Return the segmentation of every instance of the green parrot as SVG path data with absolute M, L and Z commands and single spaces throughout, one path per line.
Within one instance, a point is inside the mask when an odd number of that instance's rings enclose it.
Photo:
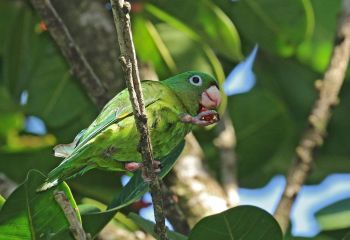
M 64 158 L 61 164 L 50 172 L 46 181 L 38 190 L 42 191 L 52 187 L 65 180 L 82 174 L 94 168 L 116 171 L 134 171 L 143 167 L 141 156 L 137 150 L 139 138 L 127 89 L 124 89 L 106 104 L 101 112 L 88 128 L 80 132 L 71 144 L 60 144 L 54 148 L 54 156 Z M 220 92 L 216 80 L 208 74 L 195 71 L 188 71 L 162 81 L 141 81 L 142 88 L 148 120 L 147 124 L 150 132 L 154 155 L 154 159 L 158 160 L 167 155 L 175 148 L 192 129 L 194 125 L 206 126 L 219 121 L 219 114 L 215 111 L 221 102 Z M 161 166 L 160 161 L 154 161 L 154 170 L 159 171 Z

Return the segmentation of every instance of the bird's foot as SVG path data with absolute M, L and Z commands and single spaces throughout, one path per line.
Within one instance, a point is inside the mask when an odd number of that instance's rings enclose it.
M 201 126 L 207 126 L 217 122 L 220 120 L 219 114 L 214 110 L 206 110 L 201 112 L 195 116 L 191 116 L 190 114 L 184 114 L 180 116 L 180 120 L 185 123 L 190 123 Z
M 145 182 L 150 182 L 151 180 L 149 176 L 148 177 L 145 168 L 144 163 L 134 162 L 128 162 L 127 164 L 126 162 L 124 166 L 127 171 L 133 172 L 139 169 L 143 170 L 142 171 L 142 178 L 143 178 Z M 162 165 L 160 161 L 153 160 L 153 168 L 155 173 L 159 173 L 161 171 Z

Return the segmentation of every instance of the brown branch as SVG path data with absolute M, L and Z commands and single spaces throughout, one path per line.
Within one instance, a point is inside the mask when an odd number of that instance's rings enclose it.
M 130 230 L 123 228 L 122 228 L 112 221 L 108 223 L 98 235 L 96 239 L 97 240 L 110 240 L 114 239 L 119 240 L 154 240 L 154 237 L 148 233 L 146 233 L 141 230 Z
M 48 27 L 48 29 L 51 35 L 56 42 L 72 68 L 74 74 L 82 83 L 87 90 L 87 92 L 90 97 L 95 103 L 100 108 L 109 100 L 106 88 L 103 85 L 75 42 L 70 33 L 68 29 L 52 5 L 50 0 L 31 0 L 32 4 L 37 11 L 45 21 Z
M 203 164 L 203 151 L 192 133 L 191 133 L 186 136 L 186 143 L 185 148 L 178 160 L 173 170 L 166 179 L 171 191 L 175 193 L 178 198 L 178 204 L 185 214 L 185 215 L 190 226 L 194 226 L 199 220 L 206 216 L 218 213 L 227 209 L 227 204 L 225 192 L 217 181 L 209 173 Z
M 187 221 L 186 217 L 184 213 L 178 204 L 178 199 L 177 195 L 172 192 L 167 186 L 167 185 L 162 182 L 162 191 L 164 195 L 164 207 L 166 210 L 166 216 L 167 218 L 174 228 L 174 230 L 185 235 L 188 235 L 190 231 L 190 227 Z
M 59 204 L 63 211 L 70 225 L 70 230 L 76 240 L 90 240 L 91 236 L 84 231 L 81 223 L 78 219 L 77 215 L 75 211 L 71 205 L 64 192 L 62 191 L 55 191 L 54 193 L 54 197 L 57 203 Z
M 314 160 L 313 151 L 322 144 L 326 133 L 326 128 L 329 122 L 331 115 L 331 108 L 335 106 L 338 102 L 338 95 L 344 80 L 345 74 L 348 64 L 350 53 L 350 0 L 343 1 L 344 6 L 342 15 L 340 19 L 333 51 L 330 63 L 322 81 L 316 81 L 319 92 L 319 96 L 316 101 L 309 117 L 309 126 L 296 149 L 296 158 L 294 164 L 289 172 L 285 189 L 276 211 L 274 215 L 285 233 L 289 224 L 289 218 L 292 205 L 301 187 L 304 183 L 311 169 Z
M 214 143 L 220 152 L 221 174 L 221 181 L 224 189 L 227 196 L 227 200 L 229 207 L 233 207 L 239 205 L 238 185 L 236 177 L 237 162 L 237 158 L 236 154 L 234 150 L 236 143 L 236 138 L 234 129 L 233 124 L 230 118 L 226 112 L 222 118 L 222 119 L 218 124 L 217 131 L 218 129 L 218 137 L 214 141 Z
M 163 207 L 163 202 L 160 181 L 153 168 L 153 158 L 152 147 L 149 132 L 147 126 L 147 118 L 142 94 L 134 45 L 133 44 L 130 22 L 130 18 L 129 14 L 130 8 L 130 4 L 121 0 L 111 0 L 111 2 L 115 24 L 117 31 L 118 38 L 121 54 L 121 61 L 125 76 L 130 98 L 132 104 L 134 116 L 137 128 L 140 134 L 140 138 L 139 147 L 145 167 L 146 174 L 150 179 L 150 190 L 154 207 L 154 213 L 156 222 L 155 231 L 159 238 L 159 239 L 163 240 L 167 239 L 165 223 L 165 215 Z

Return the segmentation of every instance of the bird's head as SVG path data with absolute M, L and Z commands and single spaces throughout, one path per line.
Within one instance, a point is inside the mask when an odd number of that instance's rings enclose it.
M 217 81 L 211 76 L 205 73 L 200 72 L 196 71 L 188 71 L 190 72 L 185 72 L 164 80 L 164 83 L 168 85 L 176 94 L 180 99 L 190 114 L 194 115 L 202 111 L 209 110 L 216 110 L 221 102 L 221 95 L 219 90 Z

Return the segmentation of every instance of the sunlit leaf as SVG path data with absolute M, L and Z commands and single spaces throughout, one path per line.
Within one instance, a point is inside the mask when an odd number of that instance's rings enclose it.
M 248 40 L 253 43 L 258 43 L 262 48 L 267 50 L 270 52 L 274 52 L 284 56 L 288 56 L 294 53 L 296 47 L 306 39 L 310 37 L 313 31 L 314 25 L 314 19 L 312 6 L 308 0 L 287 0 L 283 1 L 275 0 L 253 0 L 231 1 L 221 0 L 217 2 L 233 21 L 236 25 L 239 33 Z
M 315 216 L 316 216 L 317 221 L 322 231 L 323 230 L 335 230 L 339 229 L 350 228 L 350 199 L 345 199 L 340 201 L 339 201 L 328 206 L 318 211 Z
M 133 30 L 137 33 L 134 37 L 134 41 L 137 53 L 141 61 L 147 63 L 151 62 L 156 68 L 159 75 L 164 77 L 170 73 L 174 74 L 177 68 L 173 58 L 154 25 L 149 20 L 145 19 L 143 15 L 137 14 L 133 18 Z
M 0 195 L 0 211 L 2 207 L 6 200 Z
M 235 61 L 242 59 L 240 38 L 233 23 L 220 8 L 216 6 L 213 2 L 206 0 L 191 1 L 181 0 L 179 1 L 152 1 L 154 4 L 145 3 L 145 10 L 154 17 L 163 21 L 185 34 L 190 38 L 199 43 L 206 43 L 213 49 L 229 59 Z M 178 10 L 178 6 L 181 6 L 181 11 Z
M 297 54 L 298 59 L 304 63 L 310 66 L 315 70 L 319 72 L 324 72 L 329 62 L 332 50 L 333 45 L 333 41 L 335 34 L 337 24 L 336 23 L 340 9 L 341 1 L 315 0 L 310 0 L 314 10 L 315 18 L 315 29 L 313 34 L 311 38 L 302 43 L 298 49 Z

